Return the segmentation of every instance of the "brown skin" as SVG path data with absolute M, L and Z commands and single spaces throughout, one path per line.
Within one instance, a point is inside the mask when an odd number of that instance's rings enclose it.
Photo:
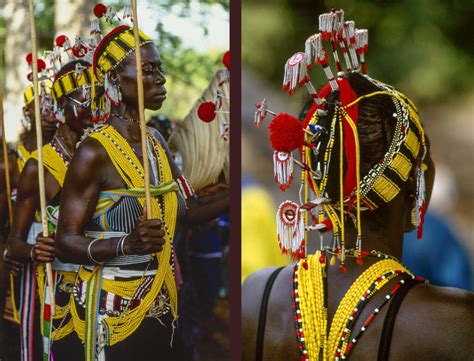
M 3 286 L 7 272 L 3 272 L 5 268 L 15 273 L 19 272 L 20 264 L 7 255 L 4 256 L 4 251 L 6 248 L 6 237 L 9 226 L 9 219 L 6 187 L 5 172 L 5 163 L 3 159 L 0 165 L 0 221 L 2 226 L 6 227 L 0 231 L 0 275 L 2 278 L 0 282 Z M 9 168 L 11 188 L 16 188 L 19 174 L 15 155 L 9 154 Z
M 390 361 L 455 360 L 472 360 L 474 356 L 472 345 L 472 327 L 474 299 L 473 294 L 459 289 L 438 287 L 423 283 L 413 288 L 405 298 L 398 314 L 391 343 Z M 264 341 L 264 360 L 280 361 L 300 360 L 295 335 L 291 293 L 293 264 L 284 268 L 275 281 L 270 295 Z M 409 214 L 413 206 L 413 197 L 414 181 L 412 176 L 406 186 L 392 202 L 388 204 L 390 211 L 383 221 L 383 229 L 374 227 L 371 221 L 376 214 L 362 212 L 363 245 L 366 250 L 375 249 L 400 258 L 402 253 L 403 232 L 411 228 Z M 263 290 L 270 275 L 275 268 L 267 268 L 256 272 L 247 278 L 242 287 L 242 327 L 243 361 L 255 360 L 257 327 Z M 353 258 L 347 258 L 347 273 L 342 273 L 335 267 L 328 267 L 328 322 L 330 323 L 341 300 L 351 285 L 362 272 L 378 260 L 371 257 L 364 258 L 364 266 L 358 266 Z M 380 340 L 380 336 L 387 309 L 385 306 L 374 320 L 352 350 L 350 357 L 352 361 L 365 360 L 376 360 Z M 365 320 L 397 280 L 393 279 L 381 292 L 376 293 L 364 309 L 353 329 L 358 331 Z M 428 155 L 426 178 L 429 201 L 434 178 L 434 166 Z M 356 237 L 356 230 L 352 227 L 346 232 L 346 240 L 351 240 L 349 247 L 353 247 Z
M 51 239 L 43 237 L 37 239 L 38 244 L 34 246 L 27 244 L 26 241 L 30 227 L 34 220 L 35 212 L 40 207 L 39 194 L 38 171 L 38 162 L 34 159 L 29 159 L 20 177 L 18 185 L 17 201 L 15 206 L 13 224 L 9 234 L 8 240 L 9 254 L 15 259 L 21 262 L 30 262 L 33 249 L 33 256 L 37 261 L 44 262 L 51 262 L 54 258 L 54 247 L 51 246 Z M 64 108 L 64 112 L 66 120 L 66 124 L 61 124 L 57 130 L 57 134 L 63 141 L 70 154 L 74 153 L 76 145 L 85 128 L 91 124 L 91 113 L 90 109 L 77 108 L 78 117 L 74 116 L 73 105 L 74 103 L 64 98 L 58 100 L 58 105 Z M 51 202 L 61 190 L 59 183 L 45 167 L 45 187 L 47 204 Z M 82 95 L 82 90 L 77 90 L 69 95 L 81 102 L 85 100 Z
M 23 111 L 24 115 L 29 117 L 31 121 L 31 130 L 26 132 L 22 138 L 22 142 L 26 149 L 31 152 L 37 148 L 36 139 L 35 113 L 34 106 L 34 100 L 27 105 L 23 107 Z M 47 143 L 51 140 L 55 133 L 57 129 L 57 121 L 52 113 L 42 115 L 41 122 L 42 128 L 43 144 Z
M 84 236 L 85 230 L 97 229 L 91 222 L 100 191 L 127 187 L 110 160 L 104 148 L 95 139 L 89 138 L 81 143 L 70 166 L 65 181 L 60 206 L 61 214 L 74 214 L 74 217 L 60 216 L 57 233 L 56 255 L 63 262 L 82 264 L 89 264 L 87 249 L 92 238 Z M 165 77 L 158 51 L 152 43 L 141 47 L 142 67 L 143 71 L 144 103 L 146 109 L 159 110 L 166 97 Z M 111 112 L 127 119 L 139 120 L 138 99 L 135 56 L 131 53 L 111 75 L 111 80 L 120 87 L 123 102 L 118 106 L 113 106 Z M 164 232 L 161 221 L 156 219 L 145 220 L 141 219 L 136 228 L 124 241 L 124 253 L 129 254 L 149 254 L 161 251 L 164 243 Z M 205 202 L 198 199 L 188 202 L 189 209 L 183 221 L 190 224 L 201 223 L 217 217 L 228 208 L 228 191 L 224 190 L 208 197 Z M 138 159 L 143 163 L 139 124 L 111 115 L 108 121 L 128 142 L 137 155 Z M 97 241 L 91 249 L 95 260 L 104 261 L 115 257 L 116 247 L 119 237 Z M 165 149 L 175 180 L 181 174 L 175 163 L 164 138 L 157 131 L 155 135 Z

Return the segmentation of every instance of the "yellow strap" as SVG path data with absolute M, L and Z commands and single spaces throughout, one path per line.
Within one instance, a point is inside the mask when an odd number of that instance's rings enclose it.
M 176 320 L 177 314 L 177 291 L 173 273 L 170 266 L 171 252 L 176 223 L 177 211 L 177 197 L 176 192 L 168 192 L 163 195 L 163 210 L 155 197 L 151 205 L 153 218 L 163 220 L 168 231 L 165 235 L 165 242 L 162 252 L 156 254 L 158 261 L 158 269 L 150 290 L 143 298 L 139 307 L 125 312 L 120 317 L 108 317 L 105 321 L 110 331 L 109 345 L 113 345 L 125 339 L 137 329 L 160 292 L 161 288 L 165 285 L 169 294 L 172 313 Z M 143 167 L 126 140 L 112 127 L 108 125 L 89 135 L 100 142 L 106 151 L 112 163 L 128 188 L 144 187 Z M 160 164 L 160 183 L 166 183 L 173 180 L 171 168 L 163 147 L 153 140 L 155 155 Z M 74 319 L 75 330 L 83 341 L 85 333 L 84 321 L 78 319 L 77 311 L 73 305 L 70 309 Z M 102 288 L 118 290 L 113 283 L 118 281 L 108 281 L 104 280 L 106 285 Z M 126 286 L 126 292 L 121 293 L 129 295 L 131 287 Z M 143 207 L 145 200 L 144 196 L 138 200 Z M 123 288 L 126 281 L 121 281 Z
M 43 163 L 44 165 L 50 173 L 53 176 L 60 186 L 62 188 L 67 169 L 67 165 L 58 153 L 54 149 L 50 144 L 43 145 Z M 31 153 L 31 158 L 38 160 L 38 154 L 36 149 L 35 151 Z

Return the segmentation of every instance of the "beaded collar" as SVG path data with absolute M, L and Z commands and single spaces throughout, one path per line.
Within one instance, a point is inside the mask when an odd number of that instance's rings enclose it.
M 371 255 L 383 259 L 375 263 L 365 270 L 350 287 L 337 309 L 331 324 L 328 323 L 327 315 L 328 311 L 327 262 L 320 263 L 321 252 L 317 250 L 316 254 L 301 260 L 294 266 L 292 285 L 293 308 L 298 346 L 301 360 L 335 360 L 346 359 L 354 345 L 382 308 L 409 278 L 415 279 L 414 275 L 394 258 L 372 250 Z M 398 283 L 391 288 L 383 300 L 365 321 L 358 333 L 353 333 L 355 324 L 369 300 L 391 280 L 397 277 L 402 277 Z

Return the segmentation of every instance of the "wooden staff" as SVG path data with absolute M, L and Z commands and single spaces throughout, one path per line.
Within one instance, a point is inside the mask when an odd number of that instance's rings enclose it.
M 41 121 L 38 76 L 36 34 L 35 26 L 34 7 L 33 0 L 29 0 L 29 10 L 30 26 L 32 45 L 33 84 L 34 96 L 35 119 L 37 142 L 38 166 L 39 194 L 40 196 L 40 205 L 43 236 L 48 237 L 49 235 L 46 214 L 46 199 L 45 190 L 44 171 L 42 147 L 42 134 Z M 46 265 L 47 282 L 49 291 L 51 310 L 52 317 L 55 313 L 55 303 L 52 268 L 49 261 Z
M 6 139 L 4 119 L 3 102 L 3 87 L 0 83 L 0 114 L 1 128 L 2 136 L 3 150 L 4 158 L 5 174 L 6 184 L 7 202 L 8 206 L 9 222 L 12 226 L 13 212 L 11 198 L 11 186 L 10 179 L 9 164 L 8 151 Z
M 146 219 L 152 219 L 151 206 L 150 183 L 150 176 L 149 161 L 147 149 L 147 140 L 144 107 L 144 93 L 142 77 L 142 69 L 140 47 L 139 30 L 138 26 L 137 7 L 137 0 L 132 0 L 133 23 L 133 27 L 135 43 L 136 64 L 137 78 L 138 102 L 139 116 L 141 132 L 142 151 L 144 167 L 145 194 L 146 200 L 145 204 L 146 208 Z

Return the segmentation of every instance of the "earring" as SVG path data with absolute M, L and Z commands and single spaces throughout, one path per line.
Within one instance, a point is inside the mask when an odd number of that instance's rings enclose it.
M 26 116 L 24 116 L 21 118 L 21 122 L 23 126 L 26 130 L 26 131 L 30 131 L 31 129 L 31 121 L 30 117 Z
M 104 80 L 104 84 L 105 96 L 110 100 L 113 105 L 119 105 L 121 100 L 122 100 L 122 97 L 119 86 L 110 81 L 109 76 L 107 73 Z
M 65 123 L 64 109 L 62 108 L 57 108 L 56 113 L 55 111 L 55 116 L 57 121 L 63 124 Z

